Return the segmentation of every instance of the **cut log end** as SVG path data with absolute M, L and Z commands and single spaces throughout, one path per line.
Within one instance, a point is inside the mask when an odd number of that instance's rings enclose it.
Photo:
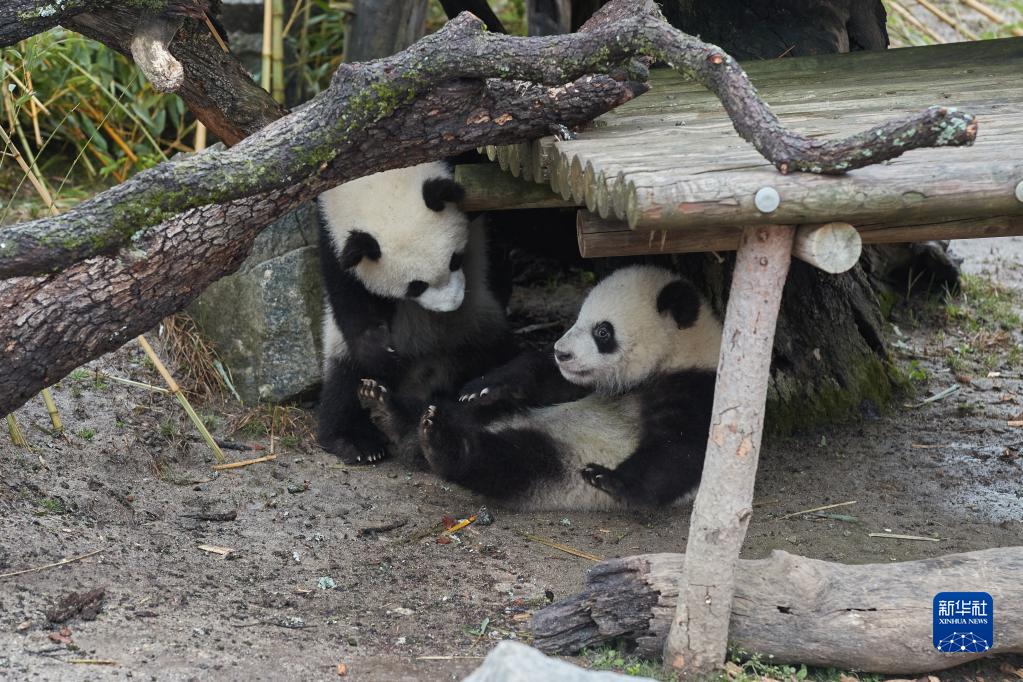
M 840 222 L 833 222 L 817 226 L 801 226 L 797 232 L 793 248 L 794 256 L 830 274 L 837 274 L 845 272 L 855 266 L 862 252 L 862 241 L 859 233 L 851 224 Z
M 134 61 L 156 90 L 169 93 L 177 91 L 184 82 L 184 70 L 182 64 L 169 52 L 169 46 L 181 24 L 181 20 L 159 16 L 144 16 L 140 19 L 131 43 L 131 51 Z

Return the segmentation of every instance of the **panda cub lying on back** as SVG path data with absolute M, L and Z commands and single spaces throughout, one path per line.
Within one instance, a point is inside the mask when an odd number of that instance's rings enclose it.
M 390 385 L 395 411 L 416 423 L 429 402 L 454 393 L 467 381 L 508 360 L 515 352 L 502 307 L 488 287 L 486 242 L 481 221 L 473 222 L 456 206 L 465 190 L 454 180 L 451 167 L 442 161 L 372 174 L 321 193 L 320 258 L 326 296 L 323 333 L 324 380 L 318 414 L 318 439 L 321 446 L 351 463 L 368 463 L 403 450 L 419 450 L 414 431 L 404 440 L 391 439 L 372 422 L 355 395 L 361 378 L 374 376 Z
M 680 500 L 699 484 L 709 428 L 722 325 L 693 286 L 664 268 L 634 265 L 615 272 L 590 291 L 572 328 L 554 345 L 554 359 L 538 354 L 526 354 L 470 384 L 461 401 L 432 404 L 420 420 L 419 437 L 423 452 L 435 474 L 518 509 L 608 510 L 666 505 Z M 387 419 L 390 398 L 380 382 L 367 381 L 359 392 L 374 419 Z

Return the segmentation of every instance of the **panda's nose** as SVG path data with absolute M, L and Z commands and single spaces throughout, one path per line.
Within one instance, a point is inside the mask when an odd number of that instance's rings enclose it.
M 573 354 L 569 352 L 555 350 L 555 356 L 557 361 L 562 363 L 567 362 L 573 359 Z

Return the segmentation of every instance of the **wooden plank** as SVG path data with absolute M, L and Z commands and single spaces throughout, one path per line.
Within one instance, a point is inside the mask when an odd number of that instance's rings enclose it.
M 782 176 L 735 133 L 718 100 L 694 83 L 682 81 L 674 71 L 653 71 L 649 93 L 601 117 L 593 128 L 568 141 L 546 138 L 534 144 L 542 151 L 539 159 L 525 150 L 497 152 L 497 158 L 512 172 L 550 185 L 554 192 L 605 217 L 626 219 L 634 229 L 690 229 L 757 224 L 798 224 L 843 221 L 858 225 L 910 225 L 1023 213 L 1023 204 L 1014 198 L 1014 188 L 1023 178 L 1023 96 L 1023 39 L 1007 39 L 974 43 L 746 63 L 753 82 L 786 124 L 811 136 L 839 137 L 863 130 L 893 116 L 934 104 L 958 105 L 978 115 L 981 131 L 973 148 L 916 150 L 886 164 L 857 170 L 839 178 L 799 174 Z M 763 186 L 772 186 L 783 198 L 777 210 L 767 215 L 756 210 L 752 196 Z
M 577 212 L 577 236 L 580 253 L 584 258 L 737 250 L 742 231 L 735 227 L 700 228 L 688 230 L 631 231 L 623 221 L 603 219 L 585 210 Z M 891 226 L 880 224 L 856 226 L 863 244 L 896 243 L 948 239 L 967 239 L 1012 236 L 1023 236 L 1023 215 L 987 217 Z

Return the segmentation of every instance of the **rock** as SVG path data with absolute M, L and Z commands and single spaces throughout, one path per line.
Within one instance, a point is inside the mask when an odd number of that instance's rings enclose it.
M 488 655 L 480 667 L 463 680 L 463 682 L 532 682 L 538 680 L 557 680 L 561 682 L 654 682 L 649 678 L 633 677 L 610 672 L 587 670 L 558 659 L 548 657 L 536 649 L 517 642 L 503 641 Z
M 321 363 L 319 354 L 323 303 L 317 249 L 317 219 L 315 205 L 306 204 L 263 231 L 256 239 L 251 254 L 237 272 L 212 284 L 188 310 L 197 324 L 210 339 L 230 372 L 235 386 L 243 400 L 250 403 L 258 401 L 282 402 L 309 392 L 320 382 Z

